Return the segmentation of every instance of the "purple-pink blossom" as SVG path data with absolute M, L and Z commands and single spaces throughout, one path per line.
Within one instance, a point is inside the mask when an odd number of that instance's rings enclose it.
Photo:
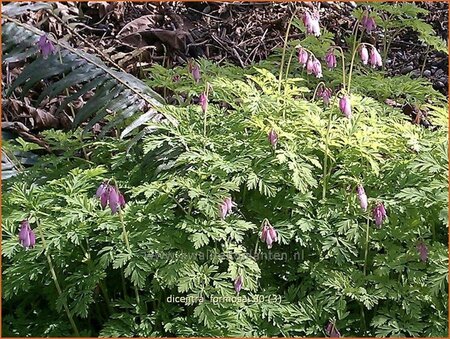
M 28 220 L 23 220 L 21 223 L 19 233 L 19 242 L 27 251 L 29 247 L 34 247 L 35 243 L 36 243 L 35 234 L 33 230 L 32 230 Z
M 206 113 L 208 106 L 208 99 L 206 94 L 204 93 L 200 94 L 199 103 L 202 109 L 203 113 Z
M 324 87 L 320 87 L 317 92 L 317 96 L 321 98 L 322 98 L 323 101 L 325 105 L 329 105 L 331 99 L 332 93 L 331 89 Z
M 276 147 L 276 145 L 278 141 L 278 135 L 274 129 L 273 128 L 269 131 L 268 136 L 268 140 L 273 147 Z
M 242 288 L 243 284 L 243 280 L 242 276 L 239 276 L 235 279 L 234 286 L 236 292 L 239 293 Z
M 372 47 L 370 52 L 369 63 L 373 68 L 382 66 L 382 59 L 380 54 L 377 50 L 376 48 Z
M 312 66 L 312 72 L 316 77 L 317 78 L 322 78 L 322 69 L 320 61 L 316 58 L 314 58 Z
M 334 49 L 330 49 L 326 54 L 325 57 L 325 61 L 327 65 L 327 66 L 330 70 L 336 67 L 337 65 L 337 61 L 336 56 L 334 53 Z
M 363 186 L 362 185 L 358 185 L 357 188 L 357 194 L 360 204 L 361 209 L 364 211 L 366 211 L 368 206 L 368 199 Z
M 359 49 L 359 53 L 361 60 L 364 65 L 368 65 L 367 64 L 369 60 L 369 56 L 368 51 L 365 45 L 363 43 Z
M 309 56 L 308 53 L 304 48 L 300 47 L 298 51 L 298 61 L 304 68 L 307 63 L 308 59 Z
M 219 215 L 221 219 L 225 219 L 226 217 L 232 213 L 232 207 L 237 205 L 232 201 L 231 197 L 228 197 L 223 200 L 223 201 L 219 206 Z
M 272 249 L 273 243 L 278 241 L 278 236 L 277 232 L 271 224 L 266 220 L 263 223 L 261 233 L 261 241 L 265 242 L 267 245 L 268 249 Z
M 376 24 L 374 18 L 370 16 L 367 12 L 365 12 L 361 20 L 361 24 L 364 29 L 369 33 L 376 28 Z
M 386 210 L 383 203 L 379 201 L 372 211 L 373 217 L 375 220 L 375 224 L 377 228 L 380 228 L 387 216 Z
M 312 34 L 318 37 L 321 34 L 319 22 L 320 18 L 319 12 L 315 9 L 312 14 L 308 11 L 306 11 L 303 15 L 302 19 L 308 34 Z
M 55 49 L 52 42 L 49 40 L 47 35 L 45 34 L 41 36 L 37 43 L 37 44 L 44 59 L 47 59 L 50 54 L 54 54 L 56 50 Z
M 97 189 L 96 194 L 96 198 L 100 198 L 100 202 L 103 210 L 108 204 L 113 214 L 117 213 L 119 209 L 123 209 L 126 204 L 125 199 L 123 195 L 116 186 L 112 185 L 107 182 L 103 182 Z
M 325 330 L 326 334 L 330 337 L 335 337 L 340 338 L 341 336 L 340 332 L 339 331 L 336 327 L 335 322 L 330 320 Z
M 344 95 L 341 99 L 340 97 L 339 106 L 339 107 L 341 111 L 344 115 L 345 117 L 350 119 L 352 115 L 350 98 L 346 95 Z
M 193 62 L 192 64 L 189 64 L 190 71 L 196 83 L 198 83 L 199 82 L 201 78 L 200 69 L 199 65 L 197 63 Z
M 428 248 L 424 242 L 423 241 L 419 241 L 418 245 L 417 243 L 417 248 L 419 255 L 420 259 L 422 262 L 426 262 L 428 259 L 429 252 Z

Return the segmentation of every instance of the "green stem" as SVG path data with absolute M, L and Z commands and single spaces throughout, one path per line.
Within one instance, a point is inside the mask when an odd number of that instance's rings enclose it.
M 331 122 L 332 114 L 331 110 L 330 110 L 326 135 L 325 140 L 325 148 L 324 153 L 325 151 L 323 170 L 323 183 L 322 198 L 324 201 L 326 197 L 327 183 L 327 178 L 328 154 L 329 149 L 328 148 L 329 140 L 329 136 L 331 129 Z
M 52 262 L 47 245 L 45 240 L 44 235 L 42 228 L 42 226 L 36 221 L 39 232 L 41 237 L 45 255 L 47 259 L 51 274 L 52 278 L 54 282 L 59 296 L 61 297 L 62 295 L 62 291 Z M 69 309 L 66 301 L 65 298 L 62 298 L 63 307 L 65 311 L 73 330 L 76 337 L 80 337 L 79 332 L 77 327 L 74 321 L 71 313 Z
M 120 221 L 122 226 L 123 236 L 126 247 L 130 255 L 132 252 L 129 242 L 127 232 L 125 226 L 124 220 L 123 218 L 123 214 L 121 209 L 119 209 L 119 213 L 118 211 Z M 133 285 L 135 293 L 137 303 L 140 309 L 140 298 L 137 286 L 135 285 Z
M 366 276 L 367 270 L 367 265 L 368 253 L 370 228 L 370 221 L 369 217 L 367 217 L 366 232 L 365 246 L 364 261 L 364 267 L 363 272 L 365 277 Z
M 284 63 L 285 59 L 286 50 L 288 42 L 288 39 L 292 22 L 297 12 L 297 9 L 295 9 L 289 21 L 286 32 L 284 40 L 281 63 L 280 68 L 279 78 L 278 87 L 278 93 L 281 94 L 281 82 L 283 74 Z
M 290 55 L 286 69 L 285 77 L 284 96 L 283 112 L 283 120 L 285 119 L 286 113 L 286 105 L 285 105 L 287 93 L 287 84 L 290 67 L 293 55 L 295 51 L 294 49 L 293 51 L 291 51 Z

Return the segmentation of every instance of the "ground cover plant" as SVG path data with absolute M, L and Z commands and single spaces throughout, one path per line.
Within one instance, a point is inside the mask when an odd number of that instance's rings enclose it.
M 267 59 L 246 68 L 199 59 L 171 69 L 155 64 L 144 70 L 150 76 L 137 79 L 62 41 L 19 20 L 25 10 L 38 11 L 43 4 L 6 6 L 3 28 L 3 61 L 23 63 L 23 68 L 2 94 L 5 98 L 21 101 L 34 87 L 40 89 L 32 103 L 65 95 L 62 109 L 74 110 L 71 131 L 53 129 L 41 132 L 52 152 L 42 154 L 34 165 L 2 184 L 2 258 L 3 336 L 201 337 L 262 337 L 283 336 L 346 337 L 442 337 L 448 335 L 448 138 L 447 99 L 426 81 L 405 76 L 387 77 L 384 69 L 390 37 L 381 38 L 374 32 L 398 30 L 403 18 L 406 25 L 422 27 L 420 38 L 433 49 L 447 50 L 445 45 L 424 22 L 413 18 L 423 10 L 411 3 L 387 4 L 359 5 L 354 11 L 354 30 L 342 42 L 322 26 L 318 6 L 295 12 L 287 26 L 284 46 Z M 40 150 L 38 145 L 20 139 L 5 142 L 6 152 Z M 295 26 L 303 32 L 298 39 L 289 39 L 289 31 Z M 81 109 L 70 104 L 89 93 Z

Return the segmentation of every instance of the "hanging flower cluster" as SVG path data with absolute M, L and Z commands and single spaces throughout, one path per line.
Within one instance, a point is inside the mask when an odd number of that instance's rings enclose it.
M 318 10 L 314 10 L 311 14 L 308 10 L 303 15 L 302 19 L 305 27 L 308 34 L 312 34 L 316 36 L 317 37 L 321 35 L 319 22 L 320 18 L 319 12 Z
M 33 230 L 32 230 L 28 220 L 23 220 L 21 223 L 19 233 L 19 242 L 27 251 L 29 247 L 34 247 L 35 243 L 36 243 L 35 234 Z
M 365 29 L 369 34 L 377 27 L 375 21 L 373 17 L 370 17 L 369 13 L 366 11 L 365 11 L 361 20 L 361 24 L 363 29 Z
M 123 209 L 126 203 L 123 195 L 116 186 L 112 185 L 107 182 L 103 182 L 98 188 L 96 192 L 96 197 L 100 199 L 100 202 L 103 210 L 108 204 L 113 214 L 117 213 L 119 209 Z
M 377 228 L 381 228 L 382 223 L 383 223 L 387 216 L 386 210 L 382 202 L 378 202 L 380 203 L 377 203 L 372 212 Z
M 323 86 L 321 86 L 317 91 L 317 96 L 321 98 L 322 98 L 323 101 L 325 105 L 329 105 L 331 99 L 332 93 L 331 89 Z
M 47 59 L 50 54 L 54 54 L 56 51 L 54 46 L 52 42 L 49 40 L 47 35 L 45 34 L 41 36 L 37 43 L 37 44 L 42 55 L 44 59 Z
M 267 248 L 271 250 L 273 243 L 278 241 L 278 237 L 277 232 L 267 219 L 265 219 L 262 224 L 261 239 L 261 241 L 265 242 L 267 244 Z
M 219 209 L 219 215 L 221 219 L 225 219 L 226 217 L 232 213 L 232 207 L 235 206 L 237 206 L 233 202 L 230 196 L 224 199 L 224 201 L 220 204 Z

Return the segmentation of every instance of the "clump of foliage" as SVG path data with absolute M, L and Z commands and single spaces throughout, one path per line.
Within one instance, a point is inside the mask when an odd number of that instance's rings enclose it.
M 150 88 L 164 88 L 169 103 L 158 108 L 178 123 L 148 123 L 146 136 L 134 131 L 134 137 L 127 140 L 110 137 L 100 138 L 78 129 L 70 133 L 47 131 L 45 137 L 60 154 L 42 156 L 39 163 L 13 180 L 6 182 L 3 191 L 3 329 L 6 336 L 59 336 L 71 334 L 114 337 L 193 336 L 243 337 L 276 336 L 448 336 L 447 207 L 447 106 L 445 98 L 425 84 L 414 89 L 421 94 L 414 103 L 427 110 L 432 129 L 411 123 L 401 109 L 385 104 L 392 79 L 384 78 L 381 70 L 363 66 L 359 61 L 347 62 L 358 52 L 356 42 L 352 51 L 344 53 L 344 71 L 323 69 L 322 83 L 289 56 L 279 73 L 280 59 L 267 61 L 246 71 L 234 66 L 218 66 L 201 59 L 198 64 L 200 75 L 183 67 L 168 70 L 158 66 L 151 67 Z M 321 60 L 330 48 L 333 34 L 326 32 L 319 37 L 311 36 L 287 44 L 283 54 L 292 56 L 300 45 Z M 25 250 L 17 238 L 22 220 L 28 220 L 36 237 L 35 247 Z M 316 99 L 322 85 L 333 89 L 328 103 Z M 339 78 L 352 69 L 353 85 L 340 87 Z M 352 115 L 346 115 L 341 104 L 342 96 L 348 97 Z M 376 85 L 363 86 L 371 78 L 377 78 Z M 376 215 L 382 203 L 387 215 Z

